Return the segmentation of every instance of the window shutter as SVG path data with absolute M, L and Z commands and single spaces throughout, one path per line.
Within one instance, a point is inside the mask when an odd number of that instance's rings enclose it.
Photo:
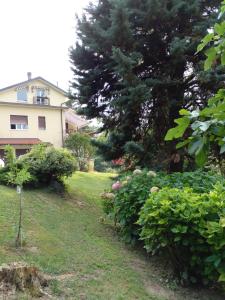
M 39 116 L 38 119 L 38 125 L 39 129 L 46 129 L 46 121 L 44 116 Z
M 10 123 L 13 124 L 21 124 L 28 125 L 28 116 L 12 115 L 10 115 Z

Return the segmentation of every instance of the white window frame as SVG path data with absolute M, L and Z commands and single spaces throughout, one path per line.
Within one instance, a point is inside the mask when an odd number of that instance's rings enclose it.
M 22 124 L 18 123 L 18 124 L 11 123 L 10 125 L 10 129 L 13 130 L 27 130 L 28 129 L 28 125 L 26 124 Z M 12 128 L 12 125 L 16 126 L 14 127 L 16 128 Z

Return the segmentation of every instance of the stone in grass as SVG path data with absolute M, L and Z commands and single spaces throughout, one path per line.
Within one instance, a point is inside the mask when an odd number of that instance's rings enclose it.
M 40 297 L 47 294 L 42 289 L 48 285 L 47 281 L 44 277 L 38 270 L 36 267 L 29 266 L 25 263 L 21 262 L 12 262 L 14 263 L 6 264 L 0 266 L 0 292 L 4 294 L 4 293 L 20 291 L 21 292 L 28 292 L 34 297 Z

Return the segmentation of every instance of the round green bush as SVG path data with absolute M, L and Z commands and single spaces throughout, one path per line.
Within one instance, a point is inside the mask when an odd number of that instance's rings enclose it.
M 209 193 L 198 194 L 187 188 L 182 190 L 174 188 L 164 188 L 156 193 L 152 193 L 141 210 L 140 217 L 138 223 L 141 227 L 141 231 L 140 235 L 148 252 L 152 254 L 161 252 L 167 254 L 172 263 L 176 272 L 183 283 L 194 283 L 199 282 L 208 283 L 216 280 L 225 281 L 225 189 L 219 184 L 215 189 Z
M 57 149 L 51 146 L 41 145 L 37 145 L 28 153 L 24 155 L 18 160 L 18 164 L 24 165 L 27 169 L 31 175 L 31 179 L 29 183 L 32 185 L 37 186 L 48 185 L 55 181 L 62 182 L 62 178 L 65 177 L 71 176 L 77 168 L 77 164 L 75 159 L 69 151 L 65 149 Z
M 126 242 L 130 243 L 134 243 L 139 240 L 140 226 L 137 222 L 139 217 L 140 210 L 148 198 L 152 187 L 164 188 L 165 187 L 176 187 L 181 189 L 185 187 L 191 187 L 195 193 L 209 192 L 217 182 L 225 184 L 224 178 L 220 175 L 210 172 L 204 172 L 201 170 L 190 172 L 168 174 L 162 173 L 155 173 L 151 171 L 145 171 L 135 170 L 132 174 L 130 173 L 120 176 L 119 179 L 122 184 L 122 188 L 117 191 L 112 191 L 116 194 L 114 200 L 110 202 L 110 207 L 107 199 L 103 201 L 108 202 L 103 205 L 105 213 L 117 221 L 120 229 L 120 232 Z

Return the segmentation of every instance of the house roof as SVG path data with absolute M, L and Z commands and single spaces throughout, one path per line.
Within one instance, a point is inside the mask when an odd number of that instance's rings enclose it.
M 65 95 L 67 95 L 67 92 L 64 90 L 53 84 L 47 80 L 40 76 L 33 78 L 32 79 L 21 82 L 8 86 L 4 88 L 0 89 L 0 92 L 4 91 L 8 89 L 16 87 L 22 85 L 27 84 L 33 82 L 31 81 L 39 80 L 50 86 L 54 89 Z
M 0 138 L 0 145 L 33 145 L 41 143 L 41 140 L 37 138 Z
M 65 113 L 65 118 L 67 122 L 71 123 L 77 127 L 79 129 L 84 127 L 88 125 L 89 123 L 88 121 L 82 118 L 75 113 L 72 109 L 68 109 Z

